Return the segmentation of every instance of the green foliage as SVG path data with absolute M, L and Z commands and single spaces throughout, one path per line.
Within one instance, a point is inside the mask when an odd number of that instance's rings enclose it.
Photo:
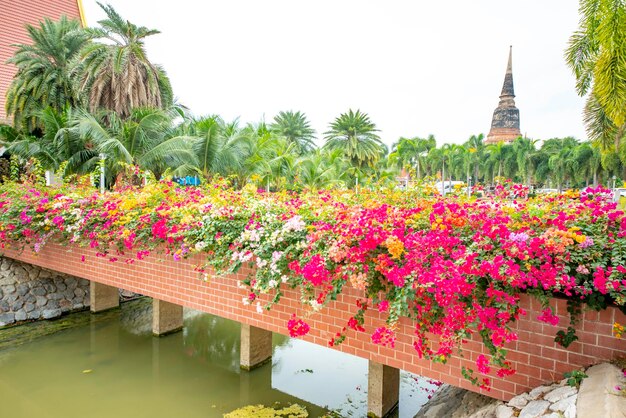
M 590 138 L 608 148 L 609 138 L 613 137 L 616 150 L 623 137 L 626 123 L 626 55 L 626 3 L 622 0 L 580 0 L 580 26 L 571 37 L 565 55 L 566 62 L 576 77 L 576 88 L 580 96 L 589 95 L 585 111 L 585 121 Z
M 72 77 L 72 63 L 82 48 L 87 44 L 88 38 L 86 34 L 80 27 L 80 23 L 62 16 L 57 22 L 46 18 L 37 26 L 26 25 L 31 44 L 17 44 L 18 49 L 8 62 L 17 66 L 17 72 L 7 92 L 6 103 L 7 114 L 13 117 L 13 123 L 16 128 L 30 133 L 36 128 L 42 128 L 38 112 L 49 107 L 59 112 L 69 106 L 78 106 L 81 102 L 81 97 L 77 91 L 75 82 Z
M 93 41 L 102 40 L 106 42 L 91 42 L 84 46 L 74 61 L 73 72 L 79 81 L 79 85 L 88 98 L 89 108 L 93 111 L 104 109 L 113 110 L 118 117 L 124 119 L 131 116 L 133 107 L 144 107 L 169 108 L 173 102 L 173 94 L 170 82 L 163 68 L 150 62 L 147 57 L 144 42 L 145 38 L 160 33 L 158 30 L 136 25 L 121 17 L 111 6 L 98 3 L 107 15 L 106 19 L 99 21 L 100 28 L 89 28 L 85 31 Z
M 575 387 L 579 387 L 583 379 L 588 377 L 584 371 L 582 370 L 574 370 L 570 372 L 566 372 L 564 375 L 567 380 L 567 384 L 570 386 Z
M 300 112 L 286 111 L 282 111 L 274 117 L 274 121 L 270 126 L 270 130 L 278 136 L 286 139 L 288 143 L 295 145 L 296 153 L 300 155 L 311 152 L 316 148 L 315 141 L 315 130 L 311 128 L 305 114 Z
M 330 124 L 330 130 L 324 133 L 326 141 L 324 147 L 331 150 L 340 149 L 356 168 L 361 168 L 371 166 L 385 154 L 386 149 L 380 138 L 376 133 L 378 130 L 367 114 L 361 113 L 359 109 L 355 112 L 350 109 L 347 113 L 343 113 Z

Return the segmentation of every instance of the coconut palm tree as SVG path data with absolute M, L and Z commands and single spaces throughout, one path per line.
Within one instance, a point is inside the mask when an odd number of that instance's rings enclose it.
M 491 167 L 492 180 L 492 184 L 495 184 L 495 178 L 498 177 L 507 176 L 514 172 L 514 162 L 515 160 L 511 145 L 506 144 L 502 141 L 497 143 L 488 145 L 486 149 L 487 151 L 487 158 Z
M 32 44 L 18 44 L 16 53 L 7 61 L 17 67 L 17 72 L 7 92 L 6 101 L 7 116 L 13 116 L 13 124 L 16 129 L 23 129 L 27 132 L 31 132 L 37 127 L 42 128 L 42 122 L 36 118 L 40 111 L 49 107 L 58 112 L 62 112 L 65 108 L 79 105 L 81 101 L 74 86 L 71 76 L 71 63 L 75 58 L 80 50 L 88 44 L 88 36 L 81 28 L 80 23 L 63 16 L 56 22 L 46 18 L 37 26 L 26 25 L 27 31 Z
M 473 176 L 475 181 L 478 181 L 481 177 L 480 168 L 481 164 L 484 160 L 485 156 L 485 150 L 484 137 L 483 133 L 478 135 L 473 135 L 468 139 L 464 145 L 468 150 L 470 154 L 470 160 L 472 160 L 468 162 L 472 165 Z
M 433 135 L 431 135 L 427 138 L 421 138 L 417 137 L 411 138 L 400 138 L 397 142 L 392 145 L 392 151 L 389 156 L 389 160 L 390 164 L 394 165 L 401 169 L 406 168 L 410 169 L 415 167 L 417 180 L 421 180 L 424 163 L 424 159 L 429 151 L 436 146 L 436 141 Z
M 326 141 L 324 148 L 331 150 L 338 149 L 342 150 L 347 158 L 357 167 L 362 170 L 366 165 L 370 167 L 385 154 L 386 149 L 380 138 L 376 133 L 378 130 L 367 114 L 363 113 L 358 110 L 355 112 L 350 109 L 347 113 L 343 113 L 330 124 L 330 130 L 324 133 Z
M 172 105 L 173 99 L 171 84 L 165 72 L 161 67 L 150 62 L 145 51 L 144 40 L 149 36 L 160 33 L 159 31 L 136 25 L 122 18 L 111 6 L 98 3 L 107 15 L 107 19 L 99 21 L 101 28 L 91 28 L 87 30 L 92 39 L 97 40 L 102 39 L 108 42 L 91 42 L 84 47 L 75 61 L 74 73 L 78 76 L 81 90 L 86 92 L 91 111 L 102 109 L 112 110 L 122 119 L 129 118 L 133 108 L 152 107 L 167 109 Z
M 300 112 L 286 111 L 282 111 L 274 117 L 274 121 L 270 126 L 270 130 L 275 134 L 286 139 L 288 143 L 294 144 L 296 152 L 300 155 L 307 153 L 316 148 L 315 139 L 315 130 L 311 128 L 305 114 Z
M 512 144 L 512 150 L 517 166 L 517 170 L 520 180 L 526 183 L 530 188 L 532 181 L 532 175 L 536 160 L 537 153 L 536 144 L 539 141 L 526 138 L 518 137 Z
M 575 148 L 574 153 L 579 169 L 577 174 L 576 172 L 576 178 L 580 180 L 585 186 L 589 186 L 590 182 L 594 187 L 598 185 L 598 181 L 599 175 L 602 169 L 601 160 L 601 151 L 599 146 L 595 145 L 588 141 L 584 141 Z
M 570 38 L 565 55 L 566 62 L 576 77 L 576 89 L 580 96 L 588 95 L 588 101 L 585 110 L 585 121 L 590 140 L 600 141 L 606 146 L 607 136 L 612 136 L 614 141 L 614 149 L 616 153 L 626 130 L 626 83 L 626 44 L 626 8 L 623 1 L 605 0 L 580 0 L 580 26 Z

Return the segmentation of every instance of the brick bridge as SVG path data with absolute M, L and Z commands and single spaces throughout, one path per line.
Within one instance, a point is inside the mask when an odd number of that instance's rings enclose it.
M 400 320 L 395 348 L 382 347 L 371 342 L 370 336 L 374 329 L 385 322 L 377 311 L 367 311 L 365 322 L 366 332 L 350 332 L 345 342 L 334 349 L 369 360 L 368 411 L 375 416 L 385 416 L 399 401 L 399 369 L 481 393 L 504 401 L 541 384 L 561 379 L 566 372 L 626 354 L 626 339 L 621 340 L 612 336 L 613 322 L 626 323 L 626 316 L 613 306 L 602 312 L 585 312 L 577 330 L 578 340 L 566 350 L 553 342 L 557 328 L 535 320 L 541 310 L 539 302 L 524 296 L 521 302 L 528 315 L 514 324 L 519 340 L 508 344 L 508 358 L 517 371 L 515 375 L 502 378 L 491 376 L 492 388 L 488 393 L 480 390 L 461 377 L 461 366 L 474 367 L 476 358 L 481 354 L 488 354 L 478 339 L 468 341 L 463 346 L 464 358 L 454 357 L 445 364 L 437 364 L 419 358 L 412 346 L 413 326 L 409 320 Z M 49 242 L 37 255 L 27 249 L 22 253 L 7 249 L 4 256 L 89 280 L 91 287 L 91 311 L 96 312 L 118 306 L 117 287 L 154 298 L 153 333 L 160 335 L 182 328 L 182 306 L 241 322 L 241 366 L 246 370 L 264 363 L 271 357 L 271 332 L 287 333 L 287 322 L 293 313 L 306 316 L 299 299 L 298 291 L 287 290 L 281 302 L 268 311 L 257 313 L 255 308 L 241 303 L 247 292 L 237 287 L 237 280 L 243 280 L 250 271 L 242 268 L 238 274 L 223 276 L 211 276 L 206 283 L 192 267 L 202 264 L 204 255 L 199 255 L 180 261 L 154 253 L 146 259 L 129 264 L 96 257 L 93 250 L 76 246 L 66 247 Z M 359 291 L 345 287 L 343 294 L 327 307 L 307 318 L 312 330 L 302 339 L 324 346 L 346 323 L 354 309 Z M 560 319 L 560 327 L 567 326 L 569 321 L 564 300 L 552 300 L 551 304 Z

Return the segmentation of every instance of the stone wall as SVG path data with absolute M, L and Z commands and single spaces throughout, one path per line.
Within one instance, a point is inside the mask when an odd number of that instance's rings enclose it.
M 71 311 L 82 310 L 89 306 L 89 281 L 65 274 L 49 270 L 33 265 L 24 263 L 8 258 L 0 257 L 0 328 L 18 321 L 54 318 Z

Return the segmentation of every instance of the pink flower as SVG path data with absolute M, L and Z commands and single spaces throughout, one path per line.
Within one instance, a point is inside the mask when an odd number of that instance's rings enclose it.
M 541 315 L 537 317 L 537 319 L 543 322 L 550 324 L 554 326 L 558 325 L 559 321 L 559 317 L 553 314 L 551 308 L 547 308 L 543 310 Z
M 481 354 L 477 359 L 476 362 L 477 367 L 479 372 L 483 374 L 487 374 L 490 372 L 489 361 L 486 356 L 485 356 Z
M 396 337 L 393 331 L 386 327 L 379 327 L 374 332 L 371 337 L 372 342 L 386 347 L 388 346 L 394 349 L 395 345 L 395 341 Z
M 301 319 L 296 318 L 295 313 L 288 322 L 287 325 L 289 331 L 289 335 L 294 338 L 306 335 L 310 329 L 309 325 Z
M 378 311 L 382 313 L 385 312 L 387 312 L 389 308 L 389 302 L 386 300 L 382 300 L 378 305 Z

